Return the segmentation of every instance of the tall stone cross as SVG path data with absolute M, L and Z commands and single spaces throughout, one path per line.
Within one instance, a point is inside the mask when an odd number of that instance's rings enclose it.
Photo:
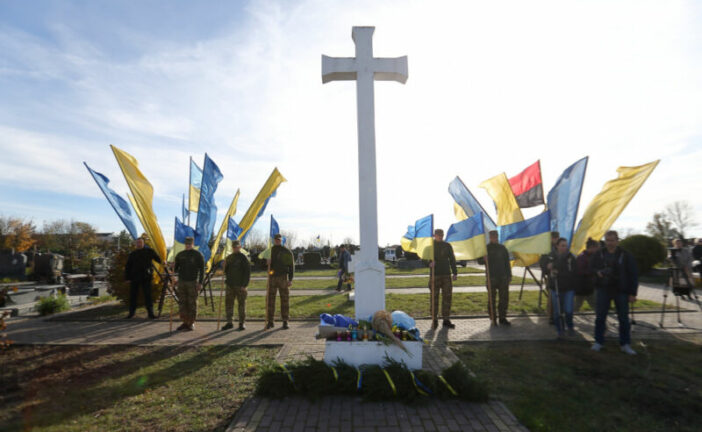
M 408 77 L 407 57 L 391 58 L 373 58 L 372 37 L 375 27 L 352 27 L 352 38 L 355 44 L 355 58 L 334 58 L 322 55 L 322 83 L 340 80 L 356 80 L 357 108 L 359 184 L 360 256 L 355 259 L 354 267 L 355 279 L 355 310 L 357 319 L 366 319 L 376 311 L 385 309 L 385 267 L 378 259 L 378 233 L 374 104 L 374 80 L 397 81 L 404 84 Z

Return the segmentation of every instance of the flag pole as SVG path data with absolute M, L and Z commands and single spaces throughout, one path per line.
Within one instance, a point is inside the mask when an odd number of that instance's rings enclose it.
M 190 212 L 191 192 L 192 168 L 192 156 L 190 156 L 189 159 L 190 163 L 189 164 L 188 188 L 188 218 L 187 225 L 190 226 L 190 218 L 191 210 Z
M 221 287 L 219 303 L 218 311 L 217 324 L 217 330 L 221 329 L 220 328 L 220 323 L 222 308 L 222 302 L 223 296 L 225 289 L 226 265 L 226 260 L 224 260 L 223 263 L 222 285 Z
M 272 323 L 272 317 L 270 317 L 268 313 L 269 307 L 270 282 L 271 274 L 272 249 L 270 232 L 272 227 L 273 221 L 273 216 L 271 213 L 271 220 L 269 228 L 269 239 L 268 239 L 270 251 L 270 255 L 267 259 L 267 283 L 266 287 L 265 308 L 265 312 L 264 312 L 266 319 L 264 329 L 267 328 L 270 323 Z
M 438 319 L 436 315 L 435 282 L 435 270 L 436 266 L 435 257 L 435 244 L 433 222 L 433 214 L 432 217 L 432 224 L 431 228 L 432 242 L 432 265 L 430 270 L 431 278 L 431 300 L 430 304 L 431 306 L 432 324 L 432 328 L 436 328 L 434 327 L 435 319 L 438 328 Z

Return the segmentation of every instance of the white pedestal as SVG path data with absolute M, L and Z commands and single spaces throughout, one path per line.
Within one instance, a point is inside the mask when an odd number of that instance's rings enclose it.
M 386 356 L 396 361 L 405 363 L 410 370 L 422 369 L 422 342 L 414 341 L 407 341 L 403 342 L 411 356 L 396 345 L 386 345 L 380 342 L 375 341 L 361 342 L 348 342 L 326 341 L 324 360 L 326 364 L 332 365 L 335 361 L 340 360 L 352 366 L 357 367 L 365 364 L 384 365 Z

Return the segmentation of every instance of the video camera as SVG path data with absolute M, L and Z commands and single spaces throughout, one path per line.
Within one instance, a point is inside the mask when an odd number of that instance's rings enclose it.
M 681 249 L 680 248 L 672 247 L 668 247 L 669 260 L 673 268 L 677 268 L 678 266 L 677 261 L 678 255 L 681 251 Z

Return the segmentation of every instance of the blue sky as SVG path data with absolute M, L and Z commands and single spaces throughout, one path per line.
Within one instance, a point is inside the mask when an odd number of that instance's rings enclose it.
M 660 165 L 616 223 L 616 228 L 642 231 L 652 215 L 674 200 L 689 200 L 702 222 L 702 183 L 698 180 L 702 157 L 702 15 L 699 2 L 550 1 L 536 2 L 349 2 L 312 0 L 239 2 L 144 1 L 140 2 L 2 1 L 0 9 L 0 214 L 31 219 L 37 224 L 59 218 L 88 221 L 103 231 L 119 231 L 121 224 L 82 165 L 82 161 L 108 176 L 118 193 L 128 190 L 109 149 L 111 143 L 133 154 L 155 189 L 154 206 L 168 243 L 186 184 L 189 155 L 201 164 L 205 151 L 217 162 L 225 177 L 215 197 L 222 215 L 238 187 L 241 191 L 239 219 L 275 165 L 288 179 L 269 206 L 283 230 L 294 230 L 302 243 L 319 234 L 337 244 L 346 237 L 358 239 L 358 204 L 355 93 L 353 83 L 321 83 L 320 55 L 351 56 L 355 48 L 350 37 L 352 25 L 375 25 L 375 56 L 409 56 L 408 84 L 376 83 L 380 244 L 397 243 L 408 223 L 433 212 L 440 227 L 454 222 L 447 183 L 458 174 L 488 210 L 493 208 L 478 183 L 504 170 L 509 177 L 541 158 L 546 193 L 564 168 L 584 155 L 591 156 L 580 212 L 620 165 L 637 165 L 661 158 Z

